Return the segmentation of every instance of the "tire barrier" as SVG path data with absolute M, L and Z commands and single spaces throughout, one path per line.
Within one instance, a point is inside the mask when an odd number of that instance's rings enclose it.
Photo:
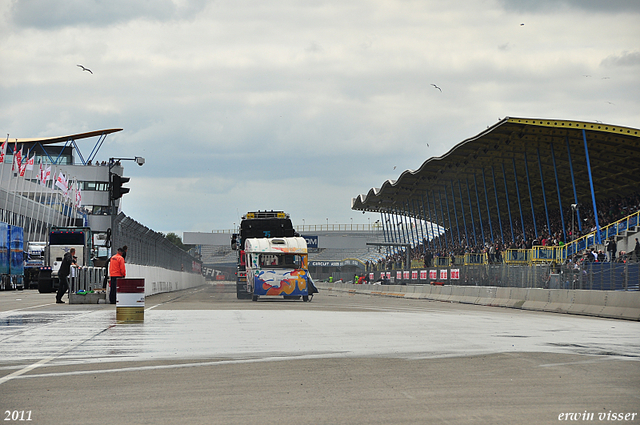
M 582 315 L 640 321 L 640 291 L 616 291 L 557 289 L 455 286 L 417 285 L 381 285 L 315 282 L 318 287 L 330 291 L 347 292 L 351 294 L 361 294 L 377 296 L 385 296 L 489 306 L 503 307 L 546 312 Z

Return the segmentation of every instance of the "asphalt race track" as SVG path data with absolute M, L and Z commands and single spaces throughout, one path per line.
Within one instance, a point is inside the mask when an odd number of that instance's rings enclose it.
M 466 424 L 640 423 L 640 323 L 636 322 L 498 308 L 321 291 L 310 303 L 270 298 L 256 302 L 236 300 L 233 285 L 215 284 L 146 298 L 144 324 L 117 323 L 114 305 L 55 305 L 55 295 L 28 291 L 0 292 L 0 406 L 3 423 L 66 424 Z

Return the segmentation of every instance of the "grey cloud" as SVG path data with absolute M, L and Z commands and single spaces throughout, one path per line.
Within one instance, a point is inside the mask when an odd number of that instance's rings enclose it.
M 601 63 L 602 66 L 610 67 L 627 66 L 635 66 L 640 65 L 640 51 L 636 51 L 632 52 L 625 51 L 618 55 L 611 55 L 604 59 Z
M 640 2 L 633 0 L 539 0 L 535 1 L 527 0 L 499 0 L 505 9 L 520 12 L 547 12 L 566 7 L 591 11 L 616 13 L 619 12 L 640 12 Z
M 47 29 L 52 29 L 69 26 L 85 25 L 94 26 L 105 26 L 137 19 L 148 19 L 158 21 L 165 21 L 175 19 L 187 19 L 195 15 L 205 7 L 207 0 L 190 0 L 179 6 L 171 0 L 112 0 L 108 1 L 92 0 L 16 0 L 12 5 L 9 12 L 10 18 L 13 23 L 19 26 Z

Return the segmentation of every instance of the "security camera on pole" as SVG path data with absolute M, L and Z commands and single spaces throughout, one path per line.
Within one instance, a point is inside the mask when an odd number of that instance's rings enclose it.
M 110 206 L 111 220 L 111 246 L 117 248 L 117 244 L 115 242 L 117 234 L 115 227 L 115 219 L 117 215 L 116 203 L 115 201 L 121 198 L 124 194 L 129 193 L 130 188 L 122 186 L 130 181 L 130 177 L 125 177 L 113 172 L 113 168 L 117 166 L 121 166 L 120 161 L 135 161 L 140 166 L 144 165 L 145 161 L 144 157 L 124 158 L 113 158 L 113 157 L 109 159 Z

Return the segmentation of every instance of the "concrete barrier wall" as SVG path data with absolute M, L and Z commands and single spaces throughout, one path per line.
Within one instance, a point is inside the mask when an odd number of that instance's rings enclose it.
M 206 282 L 202 275 L 198 274 L 174 271 L 158 267 L 144 266 L 133 264 L 126 264 L 127 278 L 145 278 L 145 296 L 148 296 L 160 293 L 176 291 L 202 285 Z
M 465 286 L 399 285 L 358 285 L 343 283 L 336 283 L 316 282 L 316 286 L 322 290 L 349 292 L 349 293 L 433 300 L 438 301 L 515 308 L 530 310 L 584 315 L 640 321 L 640 291 L 612 291 L 518 288 Z

